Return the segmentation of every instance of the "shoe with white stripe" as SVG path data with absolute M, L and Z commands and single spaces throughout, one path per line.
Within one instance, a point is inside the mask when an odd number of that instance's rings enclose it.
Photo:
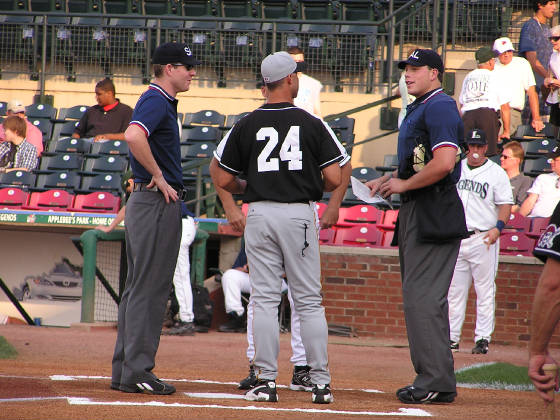
M 160 380 L 161 379 L 150 379 L 145 381 L 130 385 L 126 384 L 120 384 L 119 389 L 124 392 L 131 393 L 139 393 L 143 392 L 156 395 L 167 395 L 175 393 L 176 391 L 175 387 Z
M 277 402 L 278 398 L 275 381 L 271 380 L 259 380 L 253 388 L 246 392 L 245 396 L 245 400 L 253 401 L 268 402 Z
M 333 396 L 330 388 L 330 384 L 314 384 L 312 391 L 312 402 L 318 404 L 328 404 L 334 401 L 334 397 Z
M 447 392 L 429 391 L 414 387 L 411 385 L 399 389 L 396 393 L 397 397 L 401 402 L 409 404 L 441 403 L 449 403 L 453 402 L 458 393 L 454 392 Z

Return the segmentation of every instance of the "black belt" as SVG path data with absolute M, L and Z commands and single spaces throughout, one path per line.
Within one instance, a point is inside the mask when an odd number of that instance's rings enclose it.
M 483 233 L 489 231 L 487 230 L 480 230 L 477 229 L 469 231 L 466 233 L 470 236 L 471 236 L 475 234 Z
M 148 188 L 149 183 L 136 183 L 135 182 L 133 191 L 138 192 L 160 192 L 160 191 L 156 184 L 152 187 Z M 172 186 L 172 188 L 176 191 L 178 195 L 178 199 L 182 200 L 184 202 L 187 197 L 187 190 L 183 189 L 184 188 L 179 188 Z

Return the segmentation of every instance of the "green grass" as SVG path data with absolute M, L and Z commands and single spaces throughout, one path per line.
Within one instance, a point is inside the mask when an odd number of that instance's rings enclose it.
M 528 376 L 528 371 L 527 367 L 517 366 L 507 363 L 486 363 L 482 364 L 476 364 L 457 370 L 456 375 L 458 386 L 474 388 L 500 389 L 527 391 L 535 389 L 534 388 Z
M 0 336 L 0 359 L 6 359 L 15 358 L 18 354 L 14 347 L 2 336 Z

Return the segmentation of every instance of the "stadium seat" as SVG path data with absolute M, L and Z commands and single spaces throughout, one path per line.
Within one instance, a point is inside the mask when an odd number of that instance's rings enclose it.
M 506 224 L 505 229 L 507 231 L 520 231 L 526 233 L 530 230 L 531 223 L 531 219 L 527 217 L 523 216 L 518 212 L 510 214 L 509 220 Z
M 322 245 L 335 245 L 334 241 L 336 233 L 335 229 L 330 228 L 328 229 L 320 229 L 319 236 L 319 244 Z
M 181 141 L 182 143 L 199 142 L 215 143 L 220 140 L 221 136 L 221 132 L 219 128 L 210 126 L 198 126 L 191 128 L 186 128 L 182 130 Z
M 0 102 L 0 116 L 5 116 L 7 112 L 7 102 L 1 101 Z
M 27 204 L 29 193 L 20 188 L 10 187 L 5 188 L 0 188 L 0 209 L 20 209 Z
M 122 193 L 121 180 L 121 175 L 112 173 L 103 173 L 93 176 L 83 176 L 81 186 L 77 192 L 82 193 L 88 193 L 101 190 L 108 191 L 112 191 L 120 194 Z
M 529 231 L 530 232 L 526 232 L 527 236 L 528 236 L 534 239 L 538 239 L 541 235 L 547 228 L 550 222 L 550 217 L 543 218 L 545 217 L 536 217 L 531 219 L 531 227 Z
M 43 136 L 44 142 L 45 142 L 51 139 L 51 135 L 53 127 L 53 123 L 50 119 L 40 118 L 28 118 L 29 121 L 36 127 L 40 130 Z
M 90 212 L 113 213 L 117 213 L 120 208 L 120 198 L 108 192 L 94 192 L 87 194 L 80 194 L 76 195 L 72 206 L 66 210 L 70 212 Z
M 186 182 L 191 181 L 197 178 L 198 170 L 197 166 L 196 168 L 184 169 L 183 168 L 182 173 L 183 181 Z M 202 167 L 202 177 L 205 179 L 210 179 L 209 164 L 204 164 Z
M 39 169 L 34 172 L 37 174 L 59 170 L 72 171 L 77 171 L 81 169 L 83 160 L 82 155 L 74 153 L 63 153 L 50 156 L 42 156 Z
M 3 60 L 9 62 L 15 62 L 26 67 L 26 70 L 21 69 L 31 75 L 30 80 L 39 80 L 39 75 L 37 71 L 38 65 L 38 58 L 39 38 L 36 29 L 33 25 L 34 18 L 33 15 L 24 15 L 15 14 L 11 15 L 0 15 L 0 48 Z M 13 1 L 11 11 L 20 11 L 24 12 L 29 10 L 29 6 L 28 2 L 22 1 Z
M 78 188 L 80 184 L 81 178 L 77 172 L 65 171 L 58 171 L 48 174 L 39 174 L 37 177 L 35 186 L 30 188 L 31 191 L 44 191 L 50 189 L 57 189 L 74 190 Z
M 202 110 L 195 113 L 186 113 L 184 119 L 183 126 L 187 127 L 191 127 L 194 125 L 201 125 L 208 126 L 223 127 L 225 122 L 226 117 L 218 112 L 213 110 Z
M 47 155 L 51 153 L 77 153 L 84 154 L 89 153 L 92 143 L 83 139 L 78 138 L 66 137 L 55 139 L 54 137 L 49 143 L 49 149 L 48 153 L 43 155 Z
M 163 0 L 143 0 L 143 14 L 148 15 L 158 15 L 181 16 L 182 12 L 181 1 L 175 0 L 169 0 L 171 1 Z
M 334 244 L 337 245 L 348 246 L 367 247 L 380 246 L 382 242 L 382 233 L 373 225 L 367 225 L 363 224 L 361 225 L 355 226 L 348 228 L 337 230 Z
M 127 168 L 128 164 L 128 160 L 124 156 L 114 155 L 101 155 L 98 157 L 89 157 L 85 159 L 83 171 L 88 175 L 92 175 L 100 172 L 119 173 L 124 172 Z
M 383 232 L 382 246 L 385 248 L 388 248 L 395 247 L 391 245 L 395 232 L 394 230 L 391 230 Z
M 94 142 L 92 145 L 90 155 L 124 155 L 128 156 L 129 151 L 127 141 L 116 140 L 114 141 L 111 140 L 103 142 Z
M 530 141 L 525 141 L 521 143 L 525 153 L 526 158 L 537 157 L 543 156 L 552 151 L 552 149 L 556 146 L 557 142 L 553 139 L 545 138 L 547 139 L 534 139 Z
M 80 120 L 87 110 L 89 106 L 81 105 L 77 105 L 69 108 L 61 108 L 59 111 L 57 121 Z
M 14 186 L 22 188 L 27 188 L 35 185 L 36 177 L 34 173 L 26 171 L 19 171 L 12 171 L 0 174 L 0 187 L 5 187 Z
M 500 237 L 500 253 L 506 255 L 518 255 L 531 256 L 535 243 L 535 239 L 532 239 L 523 233 L 519 232 L 504 232 Z
M 28 204 L 22 207 L 23 209 L 28 210 L 59 211 L 66 211 L 69 206 L 71 206 L 74 199 L 74 195 L 65 190 L 54 189 L 41 192 L 34 192 L 30 195 Z
M 181 159 L 184 161 L 195 159 L 205 158 L 212 157 L 214 151 L 217 147 L 215 143 L 199 142 L 193 144 L 181 145 Z
M 380 229 L 385 230 L 394 230 L 398 216 L 398 210 L 394 210 L 390 209 L 384 212 L 384 215 L 382 223 L 378 223 L 376 226 Z
M 233 115 L 228 115 L 226 121 L 224 128 L 229 129 L 233 127 L 239 120 L 250 113 L 251 112 L 244 112 L 239 114 Z
M 56 117 L 57 109 L 52 106 L 53 105 L 47 104 L 33 104 L 25 107 L 25 114 L 30 120 L 37 119 L 47 119 L 53 121 Z
M 523 163 L 523 174 L 534 177 L 544 173 L 550 173 L 552 170 L 549 163 L 548 159 L 545 157 L 541 157 L 536 159 L 525 159 Z
M 365 224 L 367 223 L 374 224 L 382 221 L 383 215 L 383 211 L 379 210 L 371 205 L 363 204 L 339 209 L 339 219 L 336 224 L 338 226 L 354 226 L 357 224 Z
M 522 125 L 518 126 L 514 136 L 511 136 L 511 140 L 516 140 L 521 142 L 534 139 L 541 140 L 544 138 L 548 138 L 552 139 L 555 138 L 554 127 L 549 123 L 545 123 L 544 129 L 537 133 L 534 128 L 530 125 Z
M 78 120 L 69 120 L 71 121 L 57 122 L 53 125 L 52 138 L 53 140 L 57 140 L 64 137 L 71 137 L 73 134 L 79 122 Z
M 357 167 L 352 169 L 352 171 L 351 175 L 360 181 L 364 183 L 373 179 L 377 178 L 381 176 L 382 175 L 373 168 L 369 167 Z
M 383 165 L 381 166 L 377 166 L 374 168 L 378 171 L 385 173 L 394 171 L 398 166 L 398 155 L 389 154 L 384 156 Z

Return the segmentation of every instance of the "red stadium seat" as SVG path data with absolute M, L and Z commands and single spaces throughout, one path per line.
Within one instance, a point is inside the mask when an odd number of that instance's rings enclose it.
M 349 228 L 339 229 L 337 230 L 334 245 L 365 247 L 381 246 L 382 240 L 382 232 L 377 229 L 375 225 L 369 224 L 361 224 Z
M 396 248 L 390 245 L 393 239 L 395 231 L 393 230 L 389 230 L 383 233 L 383 235 L 382 246 L 385 248 Z
M 511 213 L 510 217 L 508 222 L 507 222 L 505 227 L 506 231 L 510 230 L 526 232 L 530 230 L 531 223 L 531 219 L 527 217 L 521 215 L 521 214 L 517 212 L 515 213 Z
M 364 204 L 365 205 L 357 205 L 350 207 L 340 208 L 338 220 L 336 224 L 337 226 L 350 227 L 359 224 L 369 223 L 371 224 L 380 222 L 383 217 L 383 211 L 379 210 L 373 206 Z
M 328 229 L 320 229 L 319 236 L 319 244 L 322 245 L 334 245 L 334 241 L 336 232 L 334 229 L 330 228 Z
M 384 230 L 394 230 L 395 228 L 396 221 L 398 217 L 398 210 L 386 210 L 384 214 L 383 222 L 377 224 L 377 228 Z
M 90 212 L 113 213 L 118 213 L 120 206 L 120 198 L 108 192 L 94 192 L 89 194 L 82 194 L 75 197 L 73 205 L 67 209 L 67 211 L 74 212 Z
M 531 256 L 535 244 L 535 240 L 530 238 L 523 233 L 519 232 L 504 232 L 500 238 L 500 254 L 505 255 L 514 255 Z
M 27 204 L 29 193 L 26 192 L 19 188 L 11 187 L 0 189 L 0 209 L 20 209 Z
M 57 211 L 67 211 L 67 208 L 72 205 L 74 199 L 74 195 L 64 190 L 53 189 L 42 192 L 33 192 L 30 196 L 28 205 L 22 206 L 23 209 L 30 210 Z
M 538 239 L 543 232 L 545 231 L 549 224 L 550 220 L 550 218 L 540 217 L 534 217 L 536 218 L 531 218 L 531 229 L 526 234 L 530 237 L 536 239 Z

